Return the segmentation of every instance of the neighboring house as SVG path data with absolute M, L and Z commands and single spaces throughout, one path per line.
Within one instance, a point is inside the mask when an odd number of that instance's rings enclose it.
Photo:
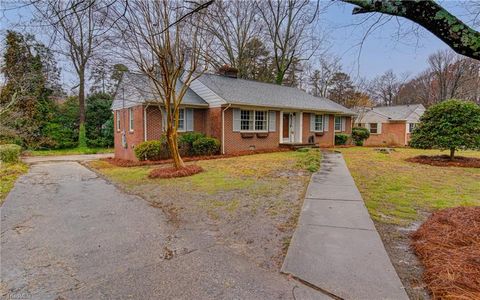
M 295 88 L 241 79 L 237 79 L 235 74 L 230 73 L 223 75 L 204 74 L 192 83 L 183 99 L 179 119 L 179 132 L 197 131 L 221 140 L 221 151 L 225 154 L 250 150 L 258 150 L 273 149 L 294 144 L 314 144 L 324 147 L 333 147 L 335 132 L 351 133 L 354 112 L 328 99 L 315 97 Z M 165 126 L 162 116 L 163 107 L 159 108 L 157 104 L 153 101 L 154 97 L 148 80 L 145 76 L 134 73 L 126 73 L 119 88 L 112 105 L 115 123 L 115 157 L 125 159 L 136 160 L 133 151 L 134 147 L 144 141 L 159 139 L 163 133 Z
M 387 106 L 382 107 L 366 108 L 357 109 L 357 117 L 355 121 L 355 126 L 364 127 L 370 130 L 370 136 L 364 143 L 365 146 L 407 146 L 410 139 L 410 135 L 421 117 L 425 111 L 425 107 L 421 104 L 415 104 L 411 105 Z

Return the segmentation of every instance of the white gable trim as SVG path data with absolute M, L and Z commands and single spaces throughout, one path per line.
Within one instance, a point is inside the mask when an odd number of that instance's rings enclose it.
M 227 104 L 227 101 L 226 101 L 214 92 L 204 84 L 197 79 L 190 83 L 190 89 L 191 89 L 206 102 L 209 104 L 209 107 L 220 107 L 225 104 Z

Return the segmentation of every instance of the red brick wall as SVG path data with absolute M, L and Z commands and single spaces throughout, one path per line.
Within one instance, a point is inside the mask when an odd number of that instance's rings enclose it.
M 206 115 L 205 125 L 206 127 L 206 134 L 209 136 L 214 137 L 220 140 L 221 140 L 222 132 L 222 112 L 223 108 L 219 107 L 217 108 L 211 108 L 207 110 Z M 227 111 L 230 110 L 229 108 Z
M 118 131 L 116 126 L 117 116 L 115 111 L 114 115 L 115 129 L 114 137 L 115 157 L 118 158 L 130 160 L 137 160 L 134 154 L 133 150 L 135 146 L 144 141 L 143 114 L 143 106 L 138 106 L 132 107 L 134 116 L 134 127 L 133 132 L 129 132 L 129 117 L 128 108 L 126 109 L 120 110 L 120 130 Z M 127 145 L 127 149 L 122 146 L 122 131 L 125 129 Z
M 317 144 L 321 147 L 334 147 L 334 115 L 329 115 L 329 126 L 328 131 L 326 131 L 321 135 L 316 135 L 316 133 L 310 131 L 310 121 L 311 113 L 303 113 L 303 128 L 302 139 L 303 143 L 307 143 L 310 136 L 315 135 L 315 144 Z M 352 117 L 346 117 L 346 126 L 345 131 L 341 132 L 347 134 L 351 134 L 352 126 Z
M 268 136 L 263 138 L 258 137 L 254 133 L 254 137 L 248 138 L 242 138 L 241 133 L 239 132 L 233 132 L 233 111 L 230 107 L 230 109 L 226 110 L 224 115 L 225 119 L 225 153 L 229 153 L 241 151 L 251 150 L 274 149 L 279 147 L 279 136 L 280 132 L 279 128 L 280 120 L 280 114 L 277 110 L 276 115 L 276 127 L 275 132 L 268 132 Z M 221 121 L 220 124 L 221 127 Z
M 159 108 L 154 106 L 149 106 L 147 109 L 147 140 L 159 140 L 163 132 L 162 129 L 161 112 Z
M 115 130 L 114 138 L 115 156 L 117 158 L 131 160 L 137 160 L 133 150 L 135 146 L 144 141 L 144 111 L 143 106 L 133 106 L 134 114 L 134 131 L 129 133 L 128 124 L 128 109 L 120 110 L 121 115 L 120 120 L 121 124 L 120 131 Z M 155 106 L 149 106 L 147 109 L 147 140 L 158 140 L 163 133 L 162 129 L 161 112 L 159 108 Z M 203 132 L 205 134 L 207 109 L 194 109 L 194 131 Z M 125 123 L 126 137 L 128 149 L 123 148 L 121 141 L 121 133 L 124 128 Z M 116 127 L 116 112 L 114 112 L 114 117 L 115 125 Z
M 406 124 L 400 122 L 398 123 L 382 123 L 382 128 L 380 134 L 370 134 L 370 136 L 364 143 L 365 146 L 406 146 Z

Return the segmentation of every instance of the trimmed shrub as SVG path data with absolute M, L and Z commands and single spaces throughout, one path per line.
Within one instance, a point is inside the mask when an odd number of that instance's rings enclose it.
M 199 139 L 204 137 L 206 136 L 202 133 L 198 132 L 186 132 L 188 133 L 181 134 L 178 139 L 179 149 L 181 155 L 184 156 L 191 156 L 195 154 L 193 151 L 193 143 Z
M 0 161 L 4 162 L 5 163 L 13 163 L 18 162 L 21 151 L 22 148 L 18 145 L 14 144 L 6 144 L 4 145 L 0 145 Z
M 197 139 L 194 143 L 193 141 L 192 149 L 194 154 L 197 155 L 214 155 L 218 153 L 219 153 L 220 148 L 220 144 L 219 140 L 216 139 L 211 137 L 204 137 L 199 139 Z
M 416 127 L 411 135 L 410 146 L 414 148 L 427 149 L 433 148 L 443 150 L 450 150 L 450 156 L 452 160 L 456 151 L 461 150 L 470 149 L 475 150 L 480 149 L 480 106 L 474 102 L 450 99 L 431 106 L 427 110 L 420 119 L 420 123 Z
M 170 153 L 169 152 L 165 137 L 159 140 L 145 141 L 136 146 L 134 150 L 135 155 L 140 161 L 147 160 L 157 160 L 166 159 L 170 157 Z
M 349 137 L 347 134 L 336 134 L 335 137 L 335 145 L 344 145 L 346 144 Z
M 367 128 L 359 127 L 355 127 L 352 129 L 352 133 L 351 136 L 356 146 L 363 146 L 364 140 L 368 139 L 370 135 L 370 133 L 368 129 Z

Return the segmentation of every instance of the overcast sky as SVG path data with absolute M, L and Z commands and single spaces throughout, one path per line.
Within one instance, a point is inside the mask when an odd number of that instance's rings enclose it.
M 393 20 L 381 26 L 367 36 L 360 51 L 359 43 L 365 36 L 366 31 L 374 17 L 364 25 L 355 25 L 365 18 L 368 14 L 355 16 L 351 14 L 353 6 L 345 3 L 333 2 L 329 0 L 320 2 L 325 11 L 321 16 L 321 25 L 327 36 L 324 43 L 329 52 L 340 57 L 345 71 L 354 77 L 359 76 L 370 79 L 391 69 L 396 73 L 408 73 L 413 75 L 425 69 L 427 65 L 426 61 L 429 55 L 440 49 L 448 48 L 444 43 L 427 31 L 417 27 L 419 34 L 415 34 L 410 30 L 413 23 L 407 20 L 400 20 L 401 32 L 406 32 L 405 36 L 398 38 L 399 26 L 397 21 Z M 5 18 L 1 18 L 1 25 L 2 33 L 13 24 L 17 23 L 20 19 L 24 21 L 29 19 L 31 14 L 28 7 L 17 11 L 6 11 Z M 469 2 L 463 1 L 441 1 L 442 5 L 471 26 L 471 17 L 467 15 L 465 6 Z M 63 78 L 68 80 L 69 75 L 64 74 Z

